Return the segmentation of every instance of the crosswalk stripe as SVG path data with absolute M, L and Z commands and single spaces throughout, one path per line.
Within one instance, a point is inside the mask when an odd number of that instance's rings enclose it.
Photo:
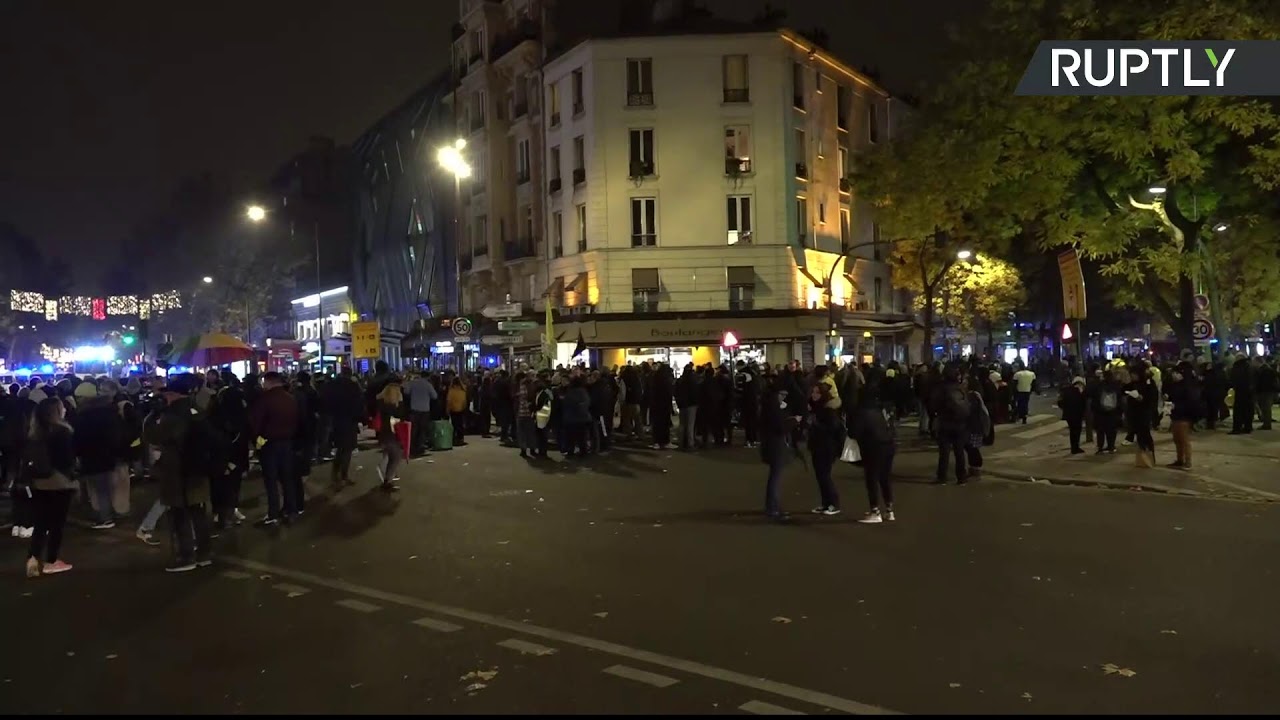
M 1016 439 L 1025 439 L 1027 440 L 1054 433 L 1065 429 L 1065 426 L 1054 423 L 1049 423 L 1011 434 L 1009 437 Z
M 413 621 L 412 624 L 429 629 L 446 633 L 462 630 L 462 626 L 447 622 L 428 617 L 424 617 Z
M 753 700 L 739 706 L 739 710 L 752 714 L 761 715 L 804 715 L 805 713 L 798 711 L 759 701 Z
M 336 602 L 336 605 L 360 612 L 371 613 L 382 609 L 380 606 L 354 599 L 344 599 Z
M 517 651 L 523 654 L 542 656 L 554 654 L 556 649 L 523 640 L 513 638 L 497 643 L 498 646 Z
M 288 597 L 297 597 L 310 592 L 311 589 L 300 585 L 285 583 L 274 585 L 274 589 L 281 591 L 287 594 Z
M 664 688 L 679 683 L 676 679 L 623 665 L 613 665 L 603 670 L 604 673 L 654 686 L 660 688 Z

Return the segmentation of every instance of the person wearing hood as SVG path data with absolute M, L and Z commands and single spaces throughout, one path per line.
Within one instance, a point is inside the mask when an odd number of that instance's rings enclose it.
M 683 450 L 691 450 L 695 448 L 697 440 L 696 430 L 699 404 L 699 396 L 700 392 L 699 383 L 700 376 L 693 363 L 688 363 L 675 383 L 674 396 L 679 412 L 679 429 L 680 436 L 679 447 Z
M 786 466 L 795 452 L 791 443 L 794 428 L 803 421 L 804 407 L 788 407 L 786 389 L 779 375 L 767 377 L 766 386 L 761 398 L 760 417 L 760 451 L 762 460 L 768 467 L 765 495 L 765 514 L 769 519 L 780 520 L 786 517 L 779 502 L 779 487 Z
M 648 408 L 653 439 L 652 448 L 664 450 L 670 448 L 672 424 L 671 420 L 674 398 L 674 379 L 670 367 L 664 363 L 659 365 L 654 375 L 650 390 L 645 397 Z
M 1087 402 L 1084 390 L 1086 383 L 1083 377 L 1075 377 L 1070 385 L 1062 389 L 1058 404 L 1063 413 L 1063 418 L 1068 425 L 1071 454 L 1080 454 L 1084 452 L 1081 446 L 1081 436 L 1083 428 Z
M 113 481 L 118 463 L 122 460 L 120 451 L 124 435 L 123 422 L 111 398 L 100 394 L 92 381 L 84 381 L 75 388 L 75 395 L 78 400 L 78 411 L 72 425 L 74 429 L 74 445 L 80 465 L 80 472 L 93 499 L 92 505 L 99 519 L 92 529 L 102 530 L 115 528 L 113 508 Z
M 176 560 L 166 568 L 166 572 L 183 572 L 211 565 L 211 531 L 207 508 L 210 503 L 210 489 L 209 480 L 213 463 L 218 461 L 213 449 L 216 445 L 206 415 L 195 408 L 191 395 L 197 390 L 197 377 L 186 374 L 169 378 L 163 396 L 165 407 L 148 418 L 144 433 L 149 443 L 159 450 L 154 472 L 159 477 L 161 497 L 169 509 L 176 547 Z

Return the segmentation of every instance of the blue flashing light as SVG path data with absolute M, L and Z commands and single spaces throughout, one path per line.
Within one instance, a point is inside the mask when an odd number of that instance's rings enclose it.
M 17 376 L 28 377 L 34 373 L 32 369 L 24 367 L 19 367 L 13 372 Z
M 39 369 L 40 373 L 45 374 L 54 373 L 54 367 L 51 363 L 46 363 L 41 365 Z

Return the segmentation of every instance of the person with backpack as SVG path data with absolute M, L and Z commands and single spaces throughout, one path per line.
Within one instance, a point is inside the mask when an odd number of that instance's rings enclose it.
M 1102 380 L 1097 384 L 1095 397 L 1090 397 L 1089 402 L 1092 407 L 1095 427 L 1096 454 L 1110 453 L 1114 454 L 1116 450 L 1115 446 L 1121 417 L 1122 388 L 1113 369 L 1103 371 Z
M 968 477 L 975 477 L 980 475 L 984 462 L 981 450 L 992 428 L 991 417 L 980 392 L 974 389 L 969 389 L 966 393 L 969 405 L 965 451 L 968 463 Z
M 144 437 L 159 453 L 154 465 L 154 474 L 159 478 L 161 499 L 169 509 L 170 523 L 175 545 L 175 558 L 165 569 L 173 574 L 211 565 L 211 531 L 208 510 L 210 503 L 210 478 L 220 457 L 216 449 L 217 445 L 206 414 L 196 409 L 192 396 L 199 386 L 198 378 L 187 373 L 169 377 L 162 395 L 165 406 L 160 412 L 152 414 L 144 427 Z
M 1084 452 L 1080 445 L 1087 403 L 1085 392 L 1086 383 L 1083 377 L 1075 377 L 1069 385 L 1062 388 L 1057 403 L 1063 414 L 1063 420 L 1067 422 L 1071 450 L 1071 454 L 1080 454 Z
M 53 396 L 42 399 L 35 409 L 30 433 L 24 444 L 20 479 L 21 492 L 28 496 L 32 504 L 34 523 L 26 564 L 26 577 L 55 574 L 71 570 L 73 566 L 60 558 L 62 537 L 71 503 L 77 487 L 73 479 L 75 454 L 72 427 L 65 421 L 66 407 L 60 398 Z
M 942 382 L 935 386 L 933 402 L 935 421 L 935 433 L 938 444 L 938 455 L 935 484 L 945 484 L 947 480 L 950 458 L 955 457 L 955 475 L 958 484 L 966 484 L 968 475 L 966 465 L 966 449 L 969 426 L 970 403 L 961 381 L 959 369 L 949 366 L 944 372 Z

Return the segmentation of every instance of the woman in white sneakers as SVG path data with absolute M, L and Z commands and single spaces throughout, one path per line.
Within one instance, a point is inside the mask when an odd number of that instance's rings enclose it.
M 26 568 L 27 577 L 60 573 L 69 570 L 73 567 L 60 559 L 61 542 L 69 509 L 76 487 L 73 478 L 75 455 L 71 427 L 65 420 L 65 406 L 58 397 L 48 397 L 40 402 L 36 408 L 30 436 L 24 449 L 23 466 L 24 480 L 31 485 L 35 521 Z

